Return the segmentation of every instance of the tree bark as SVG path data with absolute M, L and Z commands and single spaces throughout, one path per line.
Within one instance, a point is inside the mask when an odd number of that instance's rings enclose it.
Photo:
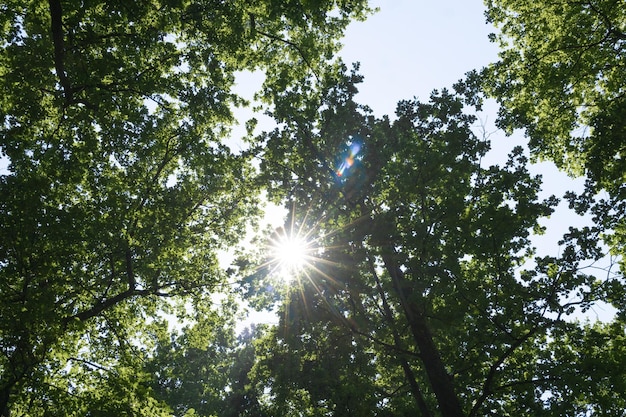
M 54 48 L 54 59 L 55 69 L 61 85 L 64 91 L 65 97 L 67 102 L 71 102 L 73 93 L 71 85 L 66 73 L 64 63 L 65 47 L 64 42 L 62 16 L 63 16 L 62 8 L 60 0 L 48 0 L 51 19 L 51 31 Z
M 410 365 L 404 355 L 399 355 L 398 359 L 411 389 L 415 402 L 423 417 L 432 417 L 421 390 Z M 392 333 L 395 345 L 402 349 L 401 339 L 396 328 L 393 314 L 387 300 L 386 296 L 372 260 L 368 255 L 368 261 L 371 271 L 374 276 L 378 293 L 381 298 L 385 319 L 390 326 Z
M 405 314 L 414 340 L 419 350 L 422 361 L 431 386 L 436 398 L 443 417 L 465 417 L 451 378 L 447 371 L 437 348 L 434 343 L 428 324 L 421 309 L 412 301 L 408 300 L 404 291 L 406 280 L 403 273 L 392 258 L 393 251 L 382 254 L 384 264 L 392 280 L 393 286 L 398 295 L 403 310 Z
M 10 384 L 4 384 L 0 389 L 0 417 L 9 417 L 10 415 L 9 404 L 11 391 L 13 384 L 9 383 Z

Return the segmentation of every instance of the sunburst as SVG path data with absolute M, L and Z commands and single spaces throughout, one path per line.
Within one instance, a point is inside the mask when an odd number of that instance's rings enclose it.
M 334 277 L 328 275 L 333 268 L 343 267 L 342 265 L 329 259 L 327 252 L 341 248 L 345 245 L 335 246 L 328 246 L 326 242 L 328 238 L 344 229 L 352 226 L 361 221 L 369 219 L 369 216 L 363 216 L 338 229 L 320 233 L 320 226 L 326 219 L 324 215 L 317 218 L 311 218 L 308 208 L 302 216 L 297 216 L 295 202 L 288 213 L 283 225 L 275 229 L 266 246 L 268 257 L 262 267 L 268 267 L 271 275 L 286 283 L 290 283 L 296 279 L 304 278 L 314 284 L 314 276 L 322 277 L 329 282 L 335 281 Z M 360 149 L 356 147 L 350 151 L 356 155 Z
M 309 267 L 314 259 L 316 250 L 315 250 L 313 242 L 308 239 L 307 236 L 301 235 L 292 231 L 287 231 L 281 228 L 275 234 L 270 243 L 270 251 L 271 263 L 275 265 L 275 269 L 283 280 L 289 281 Z

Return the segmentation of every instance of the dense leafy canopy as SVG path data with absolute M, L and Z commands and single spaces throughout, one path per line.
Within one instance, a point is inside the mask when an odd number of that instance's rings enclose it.
M 487 0 L 487 17 L 501 31 L 493 37 L 502 47 L 501 60 L 489 70 L 493 78 L 493 93 L 502 100 L 501 123 L 508 128 L 525 128 L 529 137 L 531 150 L 573 173 L 587 172 L 600 186 L 607 186 L 613 181 L 624 182 L 624 117 L 626 102 L 624 95 L 624 80 L 626 76 L 626 8 L 622 0 L 550 1 Z
M 530 176 L 522 149 L 515 149 L 502 166 L 482 167 L 481 158 L 490 146 L 471 131 L 475 118 L 466 113 L 466 103 L 479 103 L 469 84 L 455 87 L 466 95 L 435 91 L 428 102 L 408 101 L 399 103 L 396 122 L 376 119 L 352 101 L 359 79 L 355 74 L 330 82 L 315 118 L 311 108 L 291 109 L 282 127 L 264 136 L 264 173 L 293 205 L 297 228 L 311 228 L 321 248 L 319 256 L 287 295 L 279 324 L 266 343 L 270 343 L 257 366 L 265 392 L 269 388 L 275 415 L 413 415 L 418 409 L 422 415 L 583 415 L 589 411 L 610 415 L 623 405 L 624 398 L 611 399 L 571 387 L 586 380 L 601 384 L 613 374 L 585 352 L 596 351 L 598 356 L 621 354 L 600 340 L 615 330 L 617 339 L 623 338 L 623 320 L 607 326 L 583 327 L 566 318 L 578 309 L 587 310 L 597 299 L 606 299 L 608 287 L 622 288 L 621 275 L 598 278 L 585 272 L 584 241 L 571 237 L 560 257 L 535 256 L 530 234 L 541 232 L 540 219 L 552 213 L 557 199 L 538 200 L 541 178 Z M 584 375 L 571 371 L 564 378 L 564 368 L 577 369 L 591 365 L 595 371 Z M 344 158 L 354 158 L 349 169 L 338 173 Z M 557 347 L 565 334 L 572 338 L 564 350 Z M 345 386 L 347 379 L 358 388 L 354 391 Z M 353 157 L 356 142 L 360 153 Z
M 218 268 L 217 253 L 242 238 L 247 222 L 256 212 L 256 190 L 250 186 L 252 167 L 246 155 L 233 153 L 224 143 L 233 122 L 231 107 L 245 103 L 232 92 L 236 71 L 262 69 L 268 74 L 262 97 L 269 101 L 273 95 L 306 74 L 323 73 L 346 23 L 367 11 L 363 1 L 284 2 L 280 1 L 96 1 L 74 2 L 7 1 L 0 5 L 0 151 L 10 162 L 8 174 L 0 176 L 0 292 L 3 301 L 0 310 L 0 413 L 39 415 L 47 413 L 72 415 L 167 414 L 167 409 L 152 401 L 142 377 L 133 373 L 140 358 L 132 346 L 148 343 L 142 329 L 165 306 L 158 299 L 188 300 L 189 295 L 209 303 L 208 292 L 225 278 Z
M 502 60 L 482 74 L 483 87 L 502 102 L 501 126 L 527 129 L 531 151 L 589 177 L 584 193 L 566 195 L 577 214 L 592 213 L 593 226 L 568 231 L 558 253 L 538 253 L 531 240 L 558 205 L 557 197 L 540 198 L 541 178 L 530 174 L 525 150 L 517 147 L 498 165 L 485 166 L 483 159 L 491 145 L 474 131 L 482 97 L 476 76 L 432 94 L 427 101 L 400 101 L 395 118 L 377 118 L 354 100 L 361 75 L 332 58 L 346 23 L 367 13 L 366 1 L 219 1 L 71 2 L 50 0 L 46 3 L 10 1 L 0 5 L 1 44 L 0 65 L 0 150 L 11 165 L 0 181 L 0 416 L 88 415 L 207 416 L 553 416 L 622 415 L 626 406 L 626 290 L 622 270 L 592 268 L 607 252 L 599 243 L 602 236 L 617 256 L 626 253 L 621 147 L 623 10 L 614 2 L 488 2 L 489 18 L 501 27 Z M 273 202 L 289 208 L 284 232 L 307 237 L 309 262 L 291 270 L 293 280 L 280 281 L 271 245 L 279 230 L 259 234 L 246 249 L 232 250 L 258 215 L 261 190 Z M 237 71 L 261 70 L 267 75 L 258 96 L 277 128 L 250 138 L 243 153 L 228 148 L 233 106 L 247 104 L 232 91 Z M 236 332 L 242 297 L 253 308 L 277 309 L 279 322 Z M 601 300 L 618 311 L 611 322 L 576 322 L 576 314 L 593 308 Z M 226 249 L 237 257 L 224 271 L 217 256 Z M 595 197 L 602 188 L 610 192 L 606 201 Z M 579 125 L 590 129 L 575 138 Z
M 569 195 L 570 205 L 580 213 L 589 213 L 594 216 L 595 225 L 584 233 L 603 238 L 617 256 L 626 254 L 625 224 L 626 142 L 626 97 L 625 93 L 626 65 L 626 4 L 623 0 L 549 1 L 487 0 L 487 17 L 500 31 L 491 38 L 501 46 L 500 60 L 485 70 L 486 90 L 501 103 L 499 123 L 510 132 L 517 128 L 525 129 L 531 151 L 535 156 L 555 162 L 558 167 L 573 175 L 584 175 L 587 180 L 585 193 L 579 196 Z M 605 191 L 609 195 L 602 199 L 595 197 Z

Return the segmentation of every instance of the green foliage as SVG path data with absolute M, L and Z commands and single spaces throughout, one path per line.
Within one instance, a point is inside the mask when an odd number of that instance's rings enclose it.
M 525 128 L 530 139 L 530 147 L 538 156 L 547 158 L 573 173 L 587 172 L 602 187 L 613 181 L 624 182 L 623 141 L 617 139 L 624 133 L 623 118 L 624 96 L 622 91 L 625 69 L 623 60 L 626 17 L 622 2 L 613 0 L 534 2 L 530 3 L 516 0 L 487 0 L 487 19 L 501 31 L 492 38 L 501 45 L 500 61 L 489 69 L 491 91 L 502 103 L 500 123 L 507 128 Z
M 125 362 L 144 340 L 142 331 L 159 310 L 190 298 L 209 303 L 207 294 L 226 278 L 217 263 L 217 252 L 233 245 L 245 233 L 247 221 L 257 215 L 257 188 L 253 186 L 254 169 L 246 153 L 233 153 L 225 143 L 233 121 L 231 106 L 246 104 L 231 91 L 236 71 L 262 69 L 268 74 L 262 93 L 266 100 L 304 74 L 323 73 L 349 20 L 363 17 L 367 10 L 365 2 L 307 2 L 304 8 L 293 2 L 202 1 L 86 2 L 75 4 L 59 0 L 11 1 L 0 4 L 0 151 L 10 162 L 8 174 L 0 176 L 0 296 L 0 414 L 7 415 L 9 410 L 30 415 L 50 413 L 76 402 L 66 410 L 89 410 L 93 413 L 159 415 L 159 406 L 142 387 L 144 376 L 131 374 L 138 362 Z M 66 371 L 75 360 L 85 365 L 82 372 Z
M 435 90 L 427 104 L 414 100 L 399 103 L 396 122 L 375 118 L 352 101 L 359 77 L 353 72 L 330 82 L 320 95 L 320 107 L 301 106 L 284 113 L 284 126 L 260 137 L 264 158 L 261 168 L 274 196 L 287 200 L 294 213 L 287 224 L 311 234 L 319 248 L 318 258 L 299 276 L 286 296 L 278 327 L 262 341 L 266 345 L 255 369 L 258 391 L 266 393 L 274 414 L 335 415 L 422 415 L 426 416 L 527 415 L 562 415 L 564 408 L 557 407 L 558 399 L 568 397 L 576 375 L 564 377 L 565 356 L 555 356 L 555 344 L 571 333 L 572 343 L 566 346 L 577 359 L 587 348 L 598 352 L 589 366 L 599 366 L 600 357 L 617 355 L 615 361 L 622 362 L 621 353 L 592 335 L 594 330 L 565 319 L 575 311 L 588 309 L 596 300 L 614 301 L 620 277 L 600 279 L 585 273 L 583 261 L 597 258 L 596 246 L 575 233 L 566 236 L 564 251 L 560 257 L 537 257 L 530 241 L 531 233 L 541 231 L 539 220 L 551 214 L 558 201 L 554 196 L 540 201 L 541 178 L 530 175 L 522 148 L 514 149 L 503 166 L 482 167 L 481 158 L 490 146 L 472 133 L 474 119 L 465 104 L 480 102 L 470 83 L 454 86 L 459 93 Z M 564 412 L 583 416 L 587 410 L 611 410 L 600 391 L 578 391 L 577 405 Z M 351 146 L 358 142 L 361 149 L 350 168 L 340 176 L 337 169 Z M 359 410 L 349 402 L 350 390 L 343 381 L 348 371 L 366 409 Z M 609 385 L 612 377 L 606 371 L 586 375 L 588 382 Z M 618 332 L 608 337 L 617 342 L 623 335 L 623 324 L 618 321 L 608 326 Z M 623 378 L 623 371 L 618 367 L 614 376 Z
M 553 161 L 560 168 L 572 175 L 586 177 L 585 192 L 579 196 L 569 195 L 571 206 L 581 213 L 586 210 L 596 217 L 592 232 L 610 247 L 613 255 L 623 257 L 626 243 L 622 231 L 624 227 L 624 186 L 626 178 L 625 151 L 625 124 L 626 98 L 624 94 L 626 30 L 626 8 L 622 0 L 550 1 L 487 0 L 487 17 L 500 31 L 491 38 L 501 47 L 500 60 L 485 70 L 483 74 L 487 92 L 501 103 L 498 123 L 510 133 L 517 128 L 525 129 L 532 154 L 536 157 Z M 605 191 L 609 194 L 606 202 L 595 197 Z
M 0 415 L 292 416 L 497 416 L 620 415 L 626 406 L 624 331 L 626 309 L 622 274 L 595 276 L 584 265 L 605 255 L 599 239 L 609 242 L 614 255 L 623 255 L 625 242 L 622 152 L 623 10 L 613 2 L 488 2 L 489 18 L 502 29 L 502 61 L 485 72 L 489 90 L 502 101 L 501 126 L 527 129 L 532 153 L 589 176 L 585 193 L 565 195 L 574 211 L 593 215 L 594 226 L 568 231 L 558 257 L 536 254 L 530 239 L 559 201 L 554 197 L 540 200 L 541 178 L 528 173 L 525 151 L 516 147 L 502 164 L 486 167 L 481 162 L 490 145 L 473 134 L 474 110 L 482 100 L 472 80 L 432 94 L 428 101 L 400 101 L 395 120 L 374 118 L 366 107 L 353 102 L 362 76 L 331 60 L 345 25 L 369 12 L 364 1 L 153 1 L 136 3 L 85 1 L 79 7 L 59 0 L 46 3 L 10 1 L 0 5 L 0 117 L 0 150 L 11 164 L 0 179 Z M 314 260 L 288 284 L 277 284 L 264 246 L 243 252 L 226 272 L 219 269 L 218 253 L 235 246 L 259 211 L 257 201 L 262 188 L 273 202 L 285 203 L 291 210 L 285 225 L 304 231 L 315 240 Z M 236 71 L 265 70 L 266 78 L 258 97 L 279 125 L 249 142 L 247 150 L 237 153 L 228 148 L 233 106 L 247 104 L 232 92 Z M 279 325 L 253 328 L 236 337 L 237 293 L 246 295 L 254 307 L 279 307 Z M 570 315 L 592 308 L 600 300 L 619 309 L 611 323 L 577 323 Z M 181 319 L 179 328 L 170 329 L 164 316 Z M 607 199 L 595 198 L 602 187 L 610 193 Z M 217 294 L 227 281 L 233 292 Z M 577 137 L 577 127 L 590 129 Z
M 152 334 L 154 348 L 149 357 L 140 365 L 145 373 L 151 377 L 147 384 L 153 391 L 153 397 L 167 404 L 175 416 L 191 415 L 210 416 L 221 409 L 225 395 L 224 390 L 228 383 L 228 372 L 235 343 L 233 328 L 236 317 L 233 304 L 228 303 L 219 311 L 200 306 L 194 310 L 192 324 L 172 333 L 166 331 L 167 326 L 161 323 Z

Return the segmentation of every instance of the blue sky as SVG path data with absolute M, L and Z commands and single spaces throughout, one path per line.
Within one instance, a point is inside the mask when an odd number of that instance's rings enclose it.
M 371 2 L 379 11 L 363 22 L 353 22 L 349 27 L 343 40 L 344 47 L 340 55 L 347 64 L 357 61 L 361 63 L 360 72 L 364 77 L 364 81 L 359 87 L 358 102 L 369 106 L 377 117 L 385 115 L 394 116 L 397 101 L 415 97 L 426 102 L 432 90 L 450 87 L 472 69 L 479 69 L 497 60 L 498 46 L 488 41 L 488 34 L 496 30 L 485 22 L 483 2 L 479 0 L 447 0 L 433 1 L 411 0 L 380 0 Z M 557 243 L 570 226 L 580 226 L 590 220 L 578 217 L 567 208 L 567 204 L 562 202 L 551 218 L 540 221 L 548 228 L 546 234 L 532 238 L 538 255 L 558 256 L 562 249 Z M 484 167 L 494 164 L 503 165 L 510 150 L 517 145 L 525 146 L 526 140 L 520 131 L 509 138 L 495 128 L 497 105 L 492 101 L 487 103 L 476 127 L 476 133 L 480 134 L 479 123 L 484 123 L 486 131 L 490 134 L 492 150 L 482 161 Z M 562 197 L 566 190 L 581 190 L 583 182 L 580 178 L 575 180 L 558 171 L 551 162 L 543 162 L 530 166 L 531 173 L 543 175 L 542 199 L 552 195 Z M 587 318 L 607 320 L 611 318 L 615 310 L 604 303 L 599 303 L 585 314 L 577 314 L 573 317 L 583 320 Z M 247 321 L 240 324 L 242 328 L 251 321 L 273 323 L 277 318 L 270 313 L 255 314 Z M 272 222 L 277 226 L 281 225 L 284 211 L 275 207 L 270 207 Z
M 498 59 L 498 46 L 488 40 L 488 34 L 496 30 L 486 22 L 484 14 L 485 8 L 481 0 L 378 0 L 370 3 L 381 10 L 364 21 L 352 23 L 347 30 L 341 55 L 346 63 L 360 61 L 360 71 L 364 78 L 357 101 L 372 108 L 376 116 L 394 115 L 397 101 L 416 97 L 422 101 L 427 101 L 432 90 L 450 87 L 472 69 L 479 69 Z M 546 235 L 533 237 L 533 241 L 539 255 L 558 256 L 562 249 L 557 243 L 570 226 L 579 227 L 590 222 L 590 217 L 582 218 L 569 211 L 566 203 L 562 202 L 550 218 L 540 222 L 547 227 Z M 488 102 L 480 118 L 490 136 L 492 151 L 482 162 L 486 165 L 505 163 L 508 152 L 516 145 L 525 146 L 527 141 L 519 131 L 509 138 L 495 128 L 497 104 Z M 530 171 L 543 177 L 541 198 L 545 198 L 551 195 L 561 198 L 566 190 L 581 190 L 584 182 L 581 178 L 573 179 L 561 172 L 550 162 L 542 162 L 531 165 Z M 604 303 L 599 303 L 586 314 L 574 316 L 580 319 L 609 319 L 615 310 Z M 607 274 L 594 268 L 603 263 L 591 267 L 586 273 Z
M 495 30 L 485 22 L 483 2 L 479 0 L 444 0 L 436 1 L 414 0 L 378 0 L 370 3 L 380 10 L 363 22 L 354 22 L 349 27 L 343 42 L 344 46 L 341 55 L 346 63 L 359 61 L 361 65 L 360 71 L 366 78 L 361 86 L 358 101 L 371 107 L 377 116 L 393 115 L 398 101 L 404 99 L 411 99 L 415 96 L 426 102 L 432 90 L 450 86 L 463 77 L 467 71 L 480 68 L 497 59 L 497 46 L 488 40 L 487 35 Z

